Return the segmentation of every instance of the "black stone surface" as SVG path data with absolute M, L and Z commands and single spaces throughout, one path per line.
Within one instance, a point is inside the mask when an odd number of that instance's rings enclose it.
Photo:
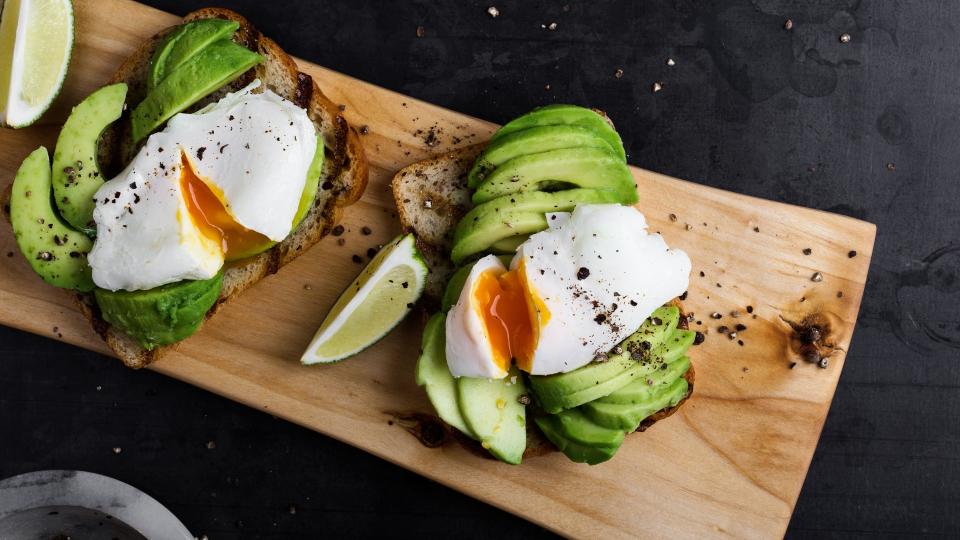
M 849 215 L 877 223 L 879 231 L 865 302 L 840 384 L 790 528 L 789 537 L 960 536 L 960 421 L 960 151 L 960 3 L 920 0 L 750 1 L 430 2 L 287 1 L 225 0 L 216 3 L 239 10 L 293 53 L 359 78 L 447 107 L 499 122 L 548 102 L 573 102 L 607 109 L 621 130 L 632 164 L 711 186 Z M 47 339 L 0 327 L 0 477 L 43 468 L 76 468 L 107 474 L 136 485 L 171 507 L 195 533 L 217 538 L 412 535 L 472 538 L 547 536 L 541 529 L 343 444 L 154 373 L 128 371 L 112 360 Z M 181 15 L 207 2 L 154 0 L 150 4 Z M 491 4 L 501 11 L 495 20 L 486 13 Z

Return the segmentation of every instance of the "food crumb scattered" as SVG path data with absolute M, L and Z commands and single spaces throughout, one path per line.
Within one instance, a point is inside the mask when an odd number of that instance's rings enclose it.
M 669 215 L 669 220 L 672 222 L 676 222 L 678 218 L 677 218 L 676 214 L 672 213 L 670 214 Z
M 850 34 L 848 33 L 841 34 L 841 35 L 839 39 L 841 43 L 848 43 L 850 42 L 852 38 Z
M 419 38 L 424 36 L 425 34 L 425 30 L 423 26 L 417 26 L 416 31 L 416 36 Z
M 619 68 L 617 68 L 614 74 L 615 78 L 620 79 L 623 77 L 624 73 L 623 69 Z
M 288 509 L 289 514 L 294 515 L 297 513 L 297 508 L 296 506 L 291 504 Z
M 487 7 L 487 11 L 488 15 L 492 18 L 497 18 L 500 14 L 498 8 L 494 6 Z
M 784 23 L 784 29 L 788 31 L 792 30 L 793 26 L 794 23 L 793 23 L 792 19 L 787 19 Z
M 120 447 L 113 447 L 112 450 L 113 453 L 117 455 L 121 453 L 122 452 L 122 448 Z
M 654 82 L 652 86 L 652 90 L 655 94 L 656 93 L 660 92 L 663 88 L 663 84 L 660 82 Z
M 211 450 L 216 448 L 216 444 L 215 441 L 211 440 L 210 440 L 205 445 L 208 450 Z
M 666 65 L 670 67 L 671 67 L 675 66 L 676 62 L 672 58 L 668 58 L 666 61 Z
M 822 282 L 823 280 L 823 276 L 821 272 L 815 272 L 811 277 L 811 281 L 816 282 Z
M 886 164 L 886 168 L 887 170 L 892 172 L 896 170 L 896 166 L 894 163 L 890 162 Z

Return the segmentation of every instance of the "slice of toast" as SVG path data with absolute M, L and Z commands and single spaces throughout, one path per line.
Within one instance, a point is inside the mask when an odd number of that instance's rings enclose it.
M 456 267 L 450 259 L 453 230 L 459 220 L 472 207 L 469 189 L 466 184 L 466 175 L 484 145 L 481 144 L 457 150 L 415 163 L 399 171 L 392 180 L 391 185 L 400 220 L 405 231 L 415 233 L 417 245 L 423 254 L 430 269 L 425 295 L 429 304 L 439 306 L 446 283 Z M 536 428 L 534 422 L 527 421 L 527 445 L 523 457 L 532 457 L 555 451 L 556 447 Z M 636 432 L 641 432 L 677 411 L 693 393 L 695 372 L 692 363 L 684 377 L 689 383 L 688 395 L 675 405 L 657 412 L 643 421 Z M 450 439 L 458 441 L 479 455 L 492 458 L 477 442 L 459 433 L 456 429 L 444 424 Z M 687 328 L 688 317 L 681 315 L 680 328 Z M 680 300 L 676 299 L 672 302 L 684 313 Z M 597 111 L 609 122 L 609 118 L 601 111 Z
M 327 235 L 340 219 L 343 208 L 357 201 L 364 191 L 368 178 L 367 163 L 358 133 L 348 125 L 338 106 L 328 99 L 309 75 L 300 72 L 294 60 L 273 41 L 259 33 L 245 18 L 228 9 L 206 8 L 188 14 L 183 22 L 209 18 L 231 19 L 240 24 L 233 41 L 263 55 L 265 61 L 190 108 L 188 112 L 197 110 L 231 92 L 239 90 L 259 77 L 264 87 L 306 109 L 324 142 L 325 159 L 318 192 L 313 205 L 304 219 L 286 239 L 265 252 L 246 260 L 227 264 L 220 296 L 206 316 L 207 320 L 228 300 L 291 261 Z M 146 40 L 119 68 L 107 84 L 122 82 L 128 84 L 127 109 L 122 117 L 102 134 L 98 150 L 101 167 L 108 178 L 117 173 L 135 154 L 138 148 L 131 143 L 129 113 L 133 106 L 145 97 L 147 74 L 154 50 L 174 26 Z M 172 344 L 147 351 L 133 338 L 104 321 L 92 294 L 74 293 L 76 303 L 96 331 L 127 367 L 141 368 L 157 360 L 179 344 Z

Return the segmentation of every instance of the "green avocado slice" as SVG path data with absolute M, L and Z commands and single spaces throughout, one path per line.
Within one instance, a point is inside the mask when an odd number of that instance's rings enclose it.
M 603 148 L 616 152 L 619 146 L 611 146 L 610 142 L 602 137 L 592 128 L 573 125 L 550 125 L 531 127 L 501 136 L 490 142 L 477 159 L 468 174 L 468 186 L 475 189 L 486 176 L 498 166 L 509 160 L 522 155 L 532 154 L 556 149 L 584 147 Z
M 554 187 L 571 185 L 576 187 L 612 191 L 617 195 L 616 202 L 627 205 L 635 204 L 639 198 L 632 174 L 626 164 L 607 148 L 566 148 L 519 156 L 509 160 L 500 165 L 479 184 L 472 198 L 473 204 L 478 205 L 506 195 L 541 190 Z
M 92 240 L 63 221 L 55 209 L 52 199 L 52 179 L 49 156 L 46 148 L 40 147 L 31 153 L 23 162 L 17 172 L 13 183 L 10 204 L 10 219 L 19 249 L 35 272 L 46 282 L 57 287 L 87 292 L 94 288 L 89 265 L 86 258 L 93 245 Z
M 497 243 L 508 239 L 523 238 L 527 235 L 545 230 L 548 226 L 545 213 L 570 211 L 580 204 L 602 204 L 619 202 L 619 197 L 612 191 L 589 189 L 570 189 L 551 193 L 535 191 L 507 195 L 488 201 L 473 208 L 460 220 L 455 228 L 451 258 L 457 264 L 472 255 L 486 251 Z
M 663 362 L 651 354 L 635 361 L 633 351 L 642 350 L 655 351 L 675 330 L 679 320 L 679 309 L 671 304 L 657 309 L 641 326 L 638 330 L 621 344 L 623 352 L 612 356 L 604 362 L 593 362 L 570 372 L 530 377 L 531 388 L 546 412 L 552 414 L 579 406 L 610 394 L 629 384 L 658 370 Z
M 601 397 L 590 403 L 633 404 L 644 404 L 649 402 L 657 392 L 671 385 L 686 374 L 690 366 L 690 357 L 682 356 L 671 363 L 665 364 L 659 369 L 643 378 L 637 379 L 609 395 Z
M 585 416 L 598 425 L 610 429 L 620 429 L 629 432 L 635 431 L 644 419 L 661 410 L 675 405 L 687 395 L 689 385 L 686 379 L 676 379 L 670 386 L 656 390 L 648 401 L 635 404 L 618 404 L 595 401 L 585 404 L 579 408 Z
M 134 143 L 141 141 L 170 118 L 236 78 L 263 60 L 262 56 L 243 47 L 227 39 L 223 39 L 210 44 L 191 57 L 164 78 L 131 113 L 132 136 Z
M 594 423 L 578 409 L 570 409 L 555 415 L 546 415 L 534 419 L 537 425 L 548 439 L 570 459 L 575 462 L 593 465 L 609 460 L 617 451 L 622 444 L 626 433 L 622 430 L 604 428 Z
M 492 455 L 507 463 L 520 464 L 526 445 L 526 424 L 525 405 L 519 402 L 519 397 L 526 392 L 522 376 L 516 366 L 512 366 L 506 378 L 496 379 L 461 377 L 456 379 L 460 412 L 471 432 Z
M 491 137 L 491 143 L 514 132 L 538 126 L 567 125 L 573 125 L 590 128 L 605 140 L 621 160 L 625 161 L 625 154 L 621 138 L 610 122 L 591 109 L 569 104 L 554 104 L 538 108 L 505 124 Z
M 94 294 L 104 320 L 137 340 L 139 344 L 147 350 L 179 341 L 188 337 L 196 331 L 219 296 L 222 285 L 223 272 L 210 279 L 182 281 L 143 291 L 112 291 L 96 288 Z
M 422 351 L 417 363 L 416 372 L 416 383 L 420 386 L 424 387 L 431 402 L 439 417 L 446 423 L 472 438 L 477 439 L 476 435 L 470 430 L 461 414 L 457 396 L 457 382 L 450 372 L 445 358 L 445 326 L 446 316 L 442 313 L 438 313 L 430 318 L 423 332 L 422 345 Z
M 93 199 L 96 192 L 104 182 L 97 159 L 98 140 L 103 130 L 120 117 L 124 107 L 127 90 L 127 84 L 119 83 L 101 88 L 88 96 L 74 108 L 60 131 L 53 157 L 53 188 L 56 204 L 62 217 L 74 228 L 92 236 L 96 233 L 92 217 L 95 204 Z
M 155 51 L 151 61 L 148 79 L 148 92 L 153 90 L 157 86 L 171 73 L 177 68 L 210 44 L 219 40 L 230 38 L 240 26 L 238 22 L 222 19 L 203 19 L 180 25 L 169 34 Z

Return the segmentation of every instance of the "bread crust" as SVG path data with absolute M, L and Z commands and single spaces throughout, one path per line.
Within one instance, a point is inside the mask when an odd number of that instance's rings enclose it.
M 318 192 L 313 205 L 302 222 L 287 238 L 263 253 L 242 261 L 230 263 L 225 267 L 223 286 L 219 298 L 205 316 L 208 320 L 228 301 L 260 280 L 274 273 L 326 236 L 341 218 L 343 209 L 361 198 L 368 180 L 368 167 L 359 135 L 348 123 L 337 105 L 325 96 L 310 76 L 299 71 L 294 60 L 271 39 L 261 34 L 247 19 L 229 9 L 205 8 L 190 13 L 183 19 L 184 23 L 201 19 L 218 18 L 236 21 L 240 26 L 233 41 L 263 55 L 265 61 L 188 109 L 193 111 L 222 98 L 226 93 L 239 90 L 258 77 L 266 88 L 306 109 L 324 143 L 326 154 Z M 143 368 L 178 347 L 178 343 L 145 350 L 131 337 L 105 322 L 91 294 L 73 294 L 76 304 L 95 330 L 127 367 Z M 145 97 L 147 74 L 154 50 L 175 26 L 164 30 L 144 41 L 116 71 L 109 83 L 125 82 L 128 86 L 128 103 L 137 103 Z M 129 107 L 122 117 L 102 134 L 98 148 L 100 163 L 108 177 L 116 173 L 135 155 L 138 148 L 130 143 Z

